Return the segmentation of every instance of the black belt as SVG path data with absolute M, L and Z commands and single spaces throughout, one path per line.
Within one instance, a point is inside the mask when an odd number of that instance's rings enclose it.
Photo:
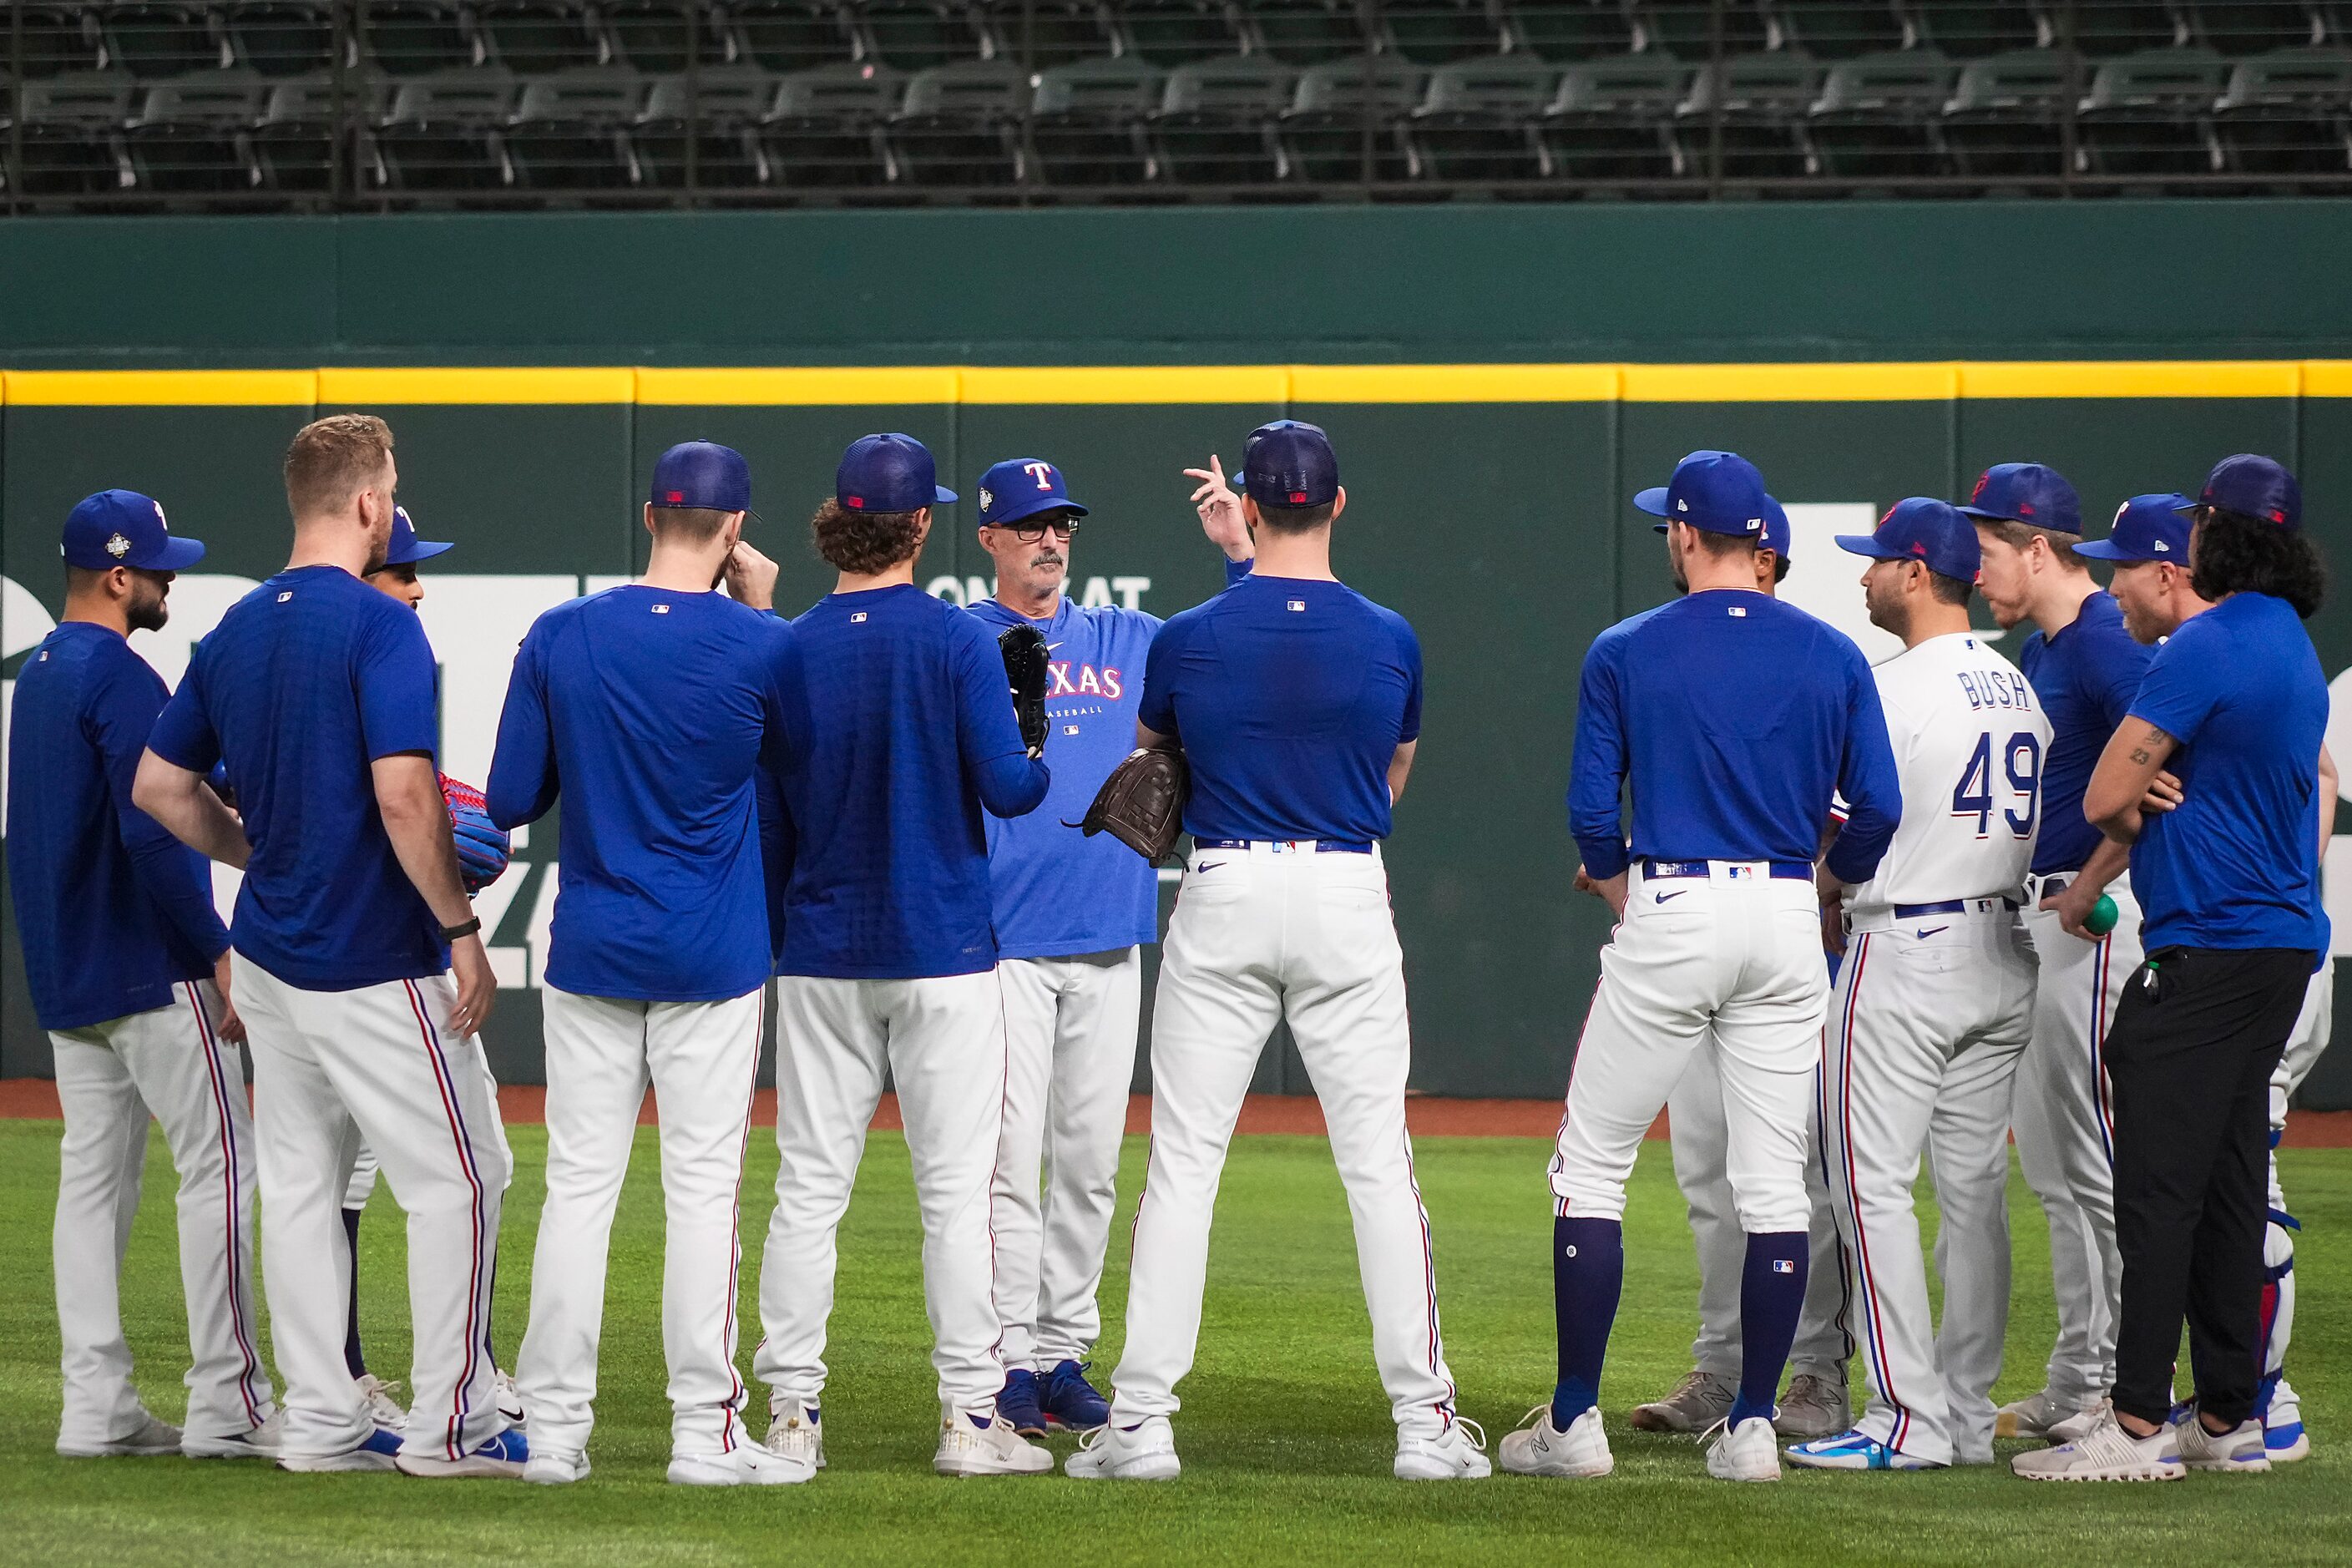
M 1906 921 L 1939 914 L 1967 912 L 1971 905 L 1979 900 L 1951 900 L 1930 903 L 1895 905 L 1893 912 L 1897 920 Z M 2021 907 L 2016 900 L 2003 896 L 2000 900 L 2006 910 L 2014 912 Z
M 1204 850 L 1247 850 L 1254 842 L 1265 842 L 1286 846 L 1309 842 L 1305 840 L 1254 841 L 1244 839 L 1195 839 L 1195 848 Z M 1370 854 L 1372 849 L 1371 843 L 1318 839 L 1311 841 L 1318 853 Z
M 1670 860 L 1645 858 L 1642 863 L 1645 879 L 1708 879 L 1713 862 L 1706 860 Z M 1769 878 L 1776 879 L 1811 880 L 1814 868 L 1809 861 L 1774 861 L 1769 863 Z

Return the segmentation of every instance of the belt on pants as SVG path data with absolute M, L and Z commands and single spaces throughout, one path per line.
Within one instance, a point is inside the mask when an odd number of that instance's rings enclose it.
M 1249 850 L 1261 847 L 1272 853 L 1323 853 L 1371 854 L 1373 847 L 1370 843 L 1319 839 L 1314 840 L 1259 841 L 1242 839 L 1195 839 L 1195 848 L 1202 850 Z
M 1811 880 L 1814 868 L 1809 861 L 1739 861 L 1672 860 L 1645 858 L 1641 863 L 1644 878 L 1650 879 L 1710 879 L 1714 867 L 1725 867 L 1736 880 L 1744 873 L 1752 877 L 1756 867 L 1769 865 L 1769 875 L 1771 879 Z
M 1892 930 L 1901 923 L 1940 916 L 1972 918 L 2011 915 L 2019 910 L 2019 902 L 2011 898 L 1997 895 L 1961 900 L 1886 906 L 1848 913 L 1845 929 L 1857 934 Z
M 2081 874 L 2078 868 L 2056 872 L 2029 874 L 2024 889 L 2026 907 L 2037 908 L 2042 900 L 2060 895 Z

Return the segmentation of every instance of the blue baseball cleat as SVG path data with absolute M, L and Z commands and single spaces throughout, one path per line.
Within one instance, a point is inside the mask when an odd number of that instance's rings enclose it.
M 1085 1377 L 1086 1363 L 1066 1359 L 1056 1364 L 1045 1380 L 1042 1405 L 1045 1420 L 1052 1428 L 1066 1431 L 1089 1431 L 1107 1425 L 1109 1415 L 1108 1402 Z
M 1927 1470 L 1947 1467 L 1900 1452 L 1856 1429 L 1833 1436 L 1791 1446 L 1786 1451 L 1789 1461 L 1800 1467 L 1854 1470 Z
M 1024 1438 L 1041 1438 L 1049 1431 L 1047 1416 L 1041 1408 L 1039 1382 L 1035 1372 L 1024 1369 L 1008 1370 L 1005 1383 L 997 1398 L 997 1413 Z
M 435 1479 L 488 1478 L 520 1479 L 531 1457 L 523 1430 L 509 1427 L 484 1441 L 464 1456 L 454 1459 L 436 1455 L 413 1454 L 403 1449 L 396 1465 L 403 1473 L 414 1477 Z
M 368 1436 L 352 1449 L 327 1456 L 290 1456 L 281 1453 L 276 1460 L 279 1468 L 292 1472 L 320 1473 L 395 1469 L 404 1440 L 402 1432 L 379 1423 L 373 1427 Z

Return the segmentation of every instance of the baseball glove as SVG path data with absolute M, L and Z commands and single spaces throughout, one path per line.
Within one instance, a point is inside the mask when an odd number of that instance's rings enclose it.
M 509 866 L 511 849 L 509 835 L 492 823 L 487 813 L 487 801 L 478 789 L 442 774 L 437 774 L 449 814 L 465 889 L 469 899 L 497 879 Z
M 1134 751 L 1109 773 L 1081 823 L 1064 824 L 1081 827 L 1087 837 L 1106 831 L 1155 865 L 1171 854 L 1181 830 L 1181 816 L 1190 791 L 1189 765 L 1181 750 L 1143 748 Z
M 1032 759 L 1041 757 L 1048 731 L 1045 703 L 1049 671 L 1048 647 L 1041 633 L 1030 626 L 1010 627 L 998 638 L 1023 742 Z

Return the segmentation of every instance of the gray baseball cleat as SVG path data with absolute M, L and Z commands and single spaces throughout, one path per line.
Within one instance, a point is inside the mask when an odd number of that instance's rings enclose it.
M 1635 1430 L 1694 1435 L 1704 1432 L 1726 1416 L 1737 1395 L 1737 1380 L 1718 1373 L 1694 1369 L 1664 1399 L 1639 1406 L 1632 1413 L 1631 1424 Z
M 1840 1435 L 1852 1427 L 1848 1391 L 1843 1383 L 1817 1373 L 1806 1373 L 1794 1375 L 1781 1398 L 1771 1425 L 1780 1435 L 1799 1441 L 1816 1440 Z

